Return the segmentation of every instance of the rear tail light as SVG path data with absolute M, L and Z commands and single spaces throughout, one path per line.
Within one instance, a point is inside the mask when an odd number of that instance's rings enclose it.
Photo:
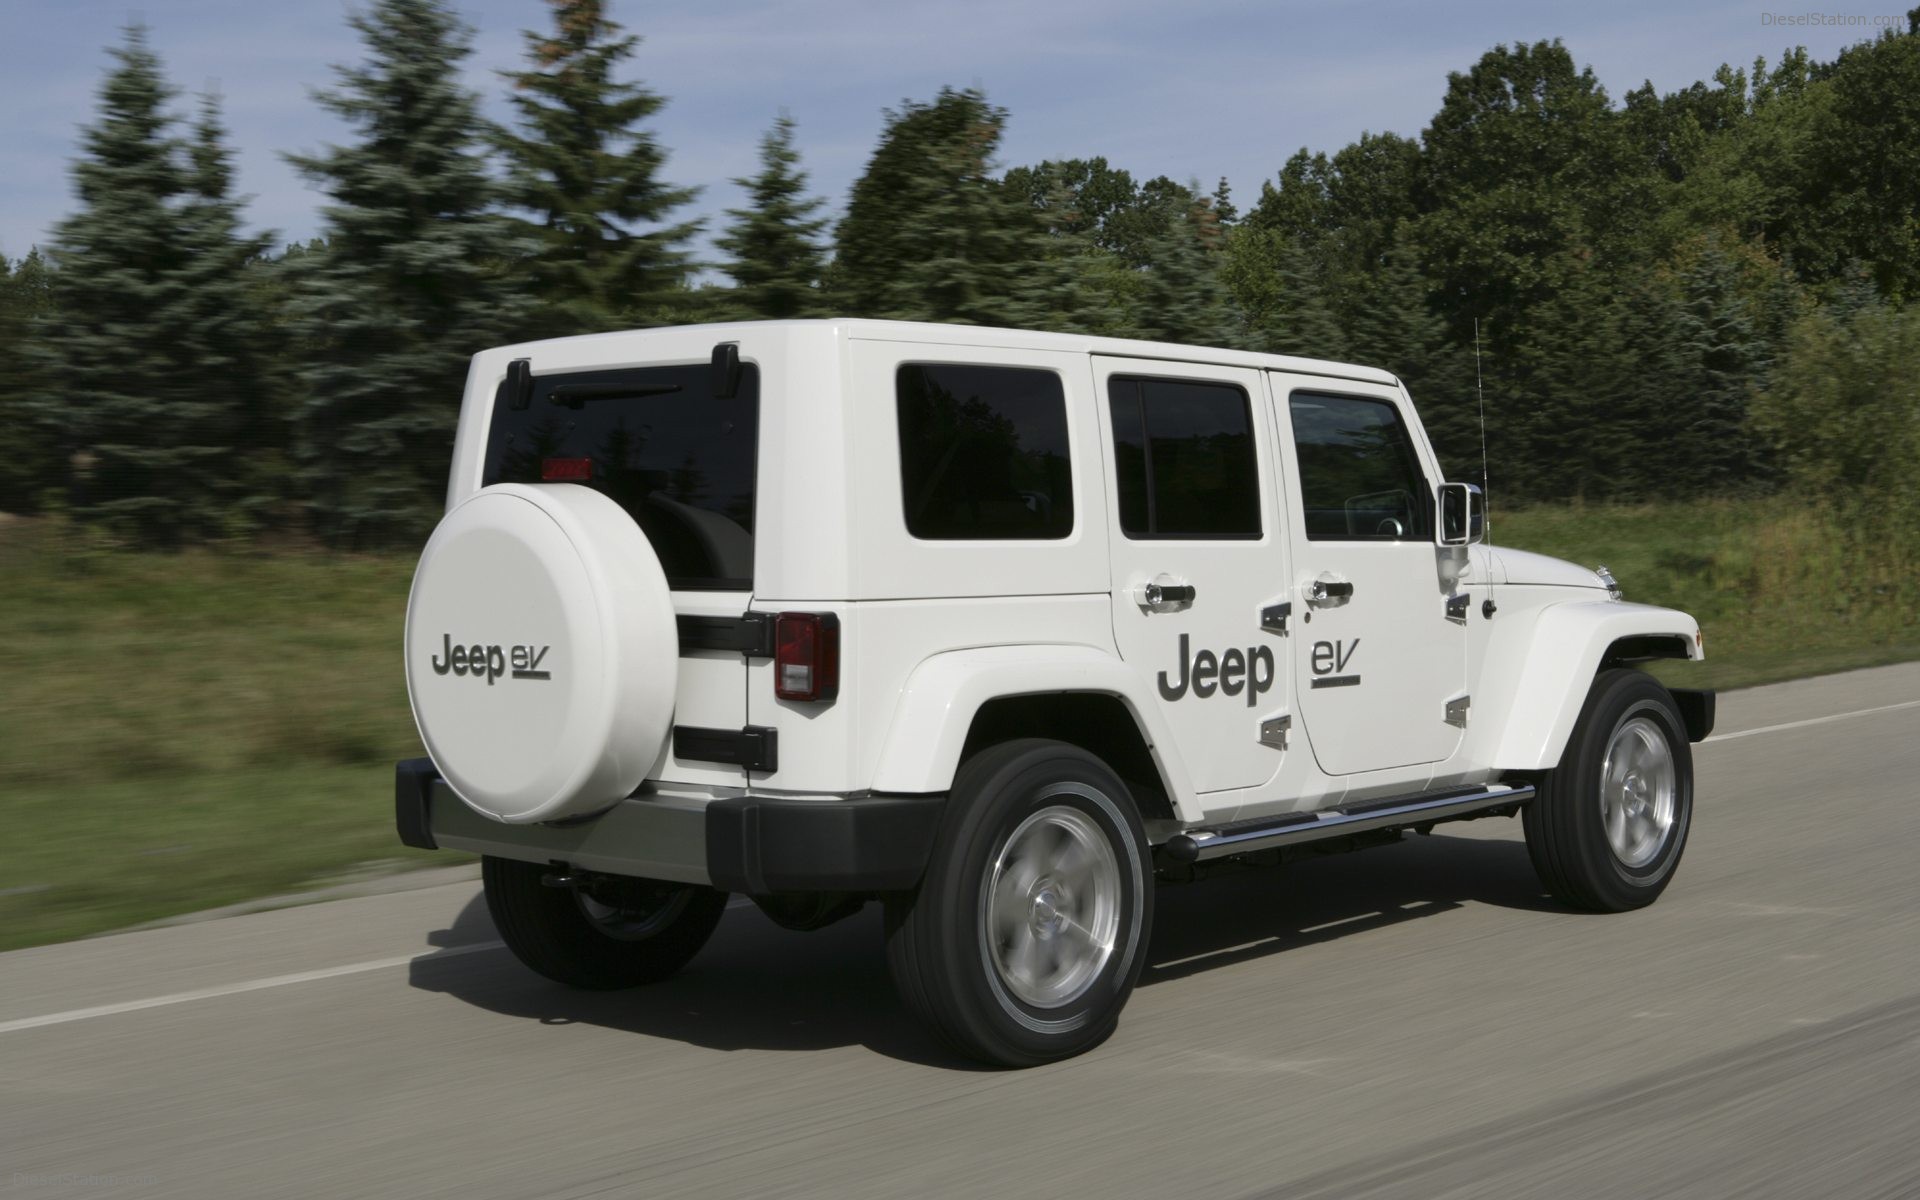
M 839 668 L 839 622 L 836 614 L 780 613 L 775 620 L 775 687 L 777 699 L 797 701 L 832 701 L 837 697 Z
M 541 480 L 547 482 L 570 481 L 589 481 L 592 477 L 593 460 L 589 457 L 544 457 L 541 462 Z

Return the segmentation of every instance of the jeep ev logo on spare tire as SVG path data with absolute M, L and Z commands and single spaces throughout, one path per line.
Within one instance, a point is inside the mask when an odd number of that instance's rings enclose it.
M 482 677 L 490 687 L 511 666 L 511 677 L 515 679 L 546 680 L 551 679 L 551 671 L 541 667 L 552 647 L 521 644 L 504 647 L 498 644 L 454 644 L 451 634 L 443 634 L 442 651 L 430 661 L 435 674 Z

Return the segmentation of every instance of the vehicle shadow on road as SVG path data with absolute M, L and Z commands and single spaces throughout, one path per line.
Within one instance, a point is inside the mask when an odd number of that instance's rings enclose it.
M 1546 894 L 1520 840 L 1436 835 L 1408 838 L 1394 846 L 1298 861 L 1277 869 L 1256 869 L 1186 885 L 1162 886 L 1157 894 L 1155 927 L 1147 966 L 1139 984 L 1149 986 L 1311 945 L 1453 911 L 1469 903 L 1540 913 L 1567 913 L 1567 909 Z
M 976 1065 L 946 1054 L 929 1040 L 895 998 L 885 966 L 882 914 L 876 903 L 852 917 L 812 934 L 783 930 L 750 905 L 729 908 L 710 942 L 680 974 L 658 985 L 618 992 L 575 991 L 535 975 L 505 952 L 414 960 L 410 967 L 413 987 L 447 994 L 481 1008 L 550 1025 L 584 1023 L 721 1050 L 814 1051 L 860 1044 L 881 1055 L 926 1065 L 965 1070 Z M 482 897 L 475 895 L 450 928 L 429 937 L 437 946 L 470 943 L 496 937 Z
M 730 908 L 711 941 L 681 974 L 659 985 L 624 992 L 577 992 L 536 976 L 504 952 L 416 959 L 410 966 L 412 987 L 445 994 L 486 1010 L 551 1025 L 584 1023 L 721 1050 L 815 1051 L 854 1045 L 903 1061 L 955 1070 L 986 1069 L 944 1052 L 917 1026 L 895 997 L 885 967 L 881 908 L 873 903 L 854 917 L 812 934 L 782 930 L 751 906 Z M 1310 944 L 1450 911 L 1470 902 L 1531 911 L 1564 912 L 1544 895 L 1519 842 L 1436 836 L 1362 854 L 1333 857 L 1161 889 L 1143 985 L 1155 985 Z M 487 941 L 496 937 L 482 897 L 476 895 L 449 928 L 430 935 L 431 944 L 448 947 Z

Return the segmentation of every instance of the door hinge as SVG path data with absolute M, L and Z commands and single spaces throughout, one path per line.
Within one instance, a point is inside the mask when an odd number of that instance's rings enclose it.
M 1467 726 L 1471 700 L 1471 695 L 1465 695 L 1446 700 L 1444 708 L 1444 719 L 1446 723 L 1463 728 Z
M 1276 717 L 1263 719 L 1260 724 L 1259 740 L 1261 744 L 1281 750 L 1287 750 L 1292 721 L 1291 714 L 1283 714 Z
M 708 650 L 739 652 L 753 658 L 769 658 L 774 656 L 774 613 L 748 612 L 736 617 L 677 615 L 676 622 L 681 651 Z
M 1265 631 L 1284 636 L 1288 635 L 1287 623 L 1291 615 L 1292 606 L 1290 601 L 1277 604 L 1261 609 L 1260 620 L 1261 628 Z
M 1462 593 L 1446 599 L 1446 618 L 1465 625 L 1471 602 L 1471 595 L 1467 593 Z
M 738 730 L 675 725 L 672 731 L 672 753 L 676 758 L 741 766 L 749 772 L 774 773 L 778 768 L 777 730 L 769 727 L 746 726 Z

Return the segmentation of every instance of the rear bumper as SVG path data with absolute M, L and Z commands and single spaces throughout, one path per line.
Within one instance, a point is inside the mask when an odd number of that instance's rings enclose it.
M 559 862 L 592 871 L 710 885 L 725 891 L 762 895 L 780 892 L 884 892 L 916 887 L 931 853 L 946 800 L 942 795 L 905 795 L 846 798 L 800 798 L 746 794 L 720 797 L 650 789 L 593 818 L 564 824 L 507 825 L 480 815 L 458 798 L 425 758 L 403 761 L 396 768 L 395 811 L 397 832 L 403 844 L 425 849 L 444 848 L 533 862 Z

